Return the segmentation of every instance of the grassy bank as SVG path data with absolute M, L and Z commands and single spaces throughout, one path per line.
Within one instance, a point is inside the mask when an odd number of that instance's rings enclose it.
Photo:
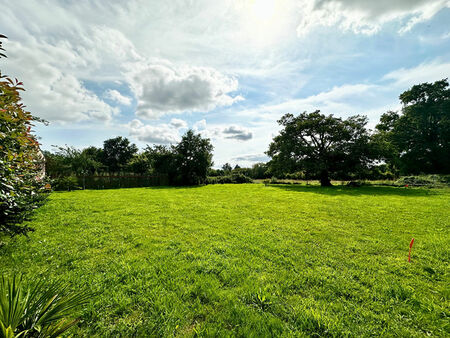
M 21 237 L 0 248 L 0 270 L 5 273 L 22 272 L 29 278 L 64 279 L 77 289 L 85 289 L 97 293 L 82 314 L 82 322 L 71 333 L 83 336 L 160 336 L 227 335 L 250 336 L 291 335 L 332 335 L 371 336 L 383 334 L 406 336 L 449 335 L 449 251 L 450 189 L 410 189 L 390 187 L 326 188 L 315 186 L 245 184 L 241 185 L 221 185 L 187 188 L 151 188 L 53 193 L 48 204 L 39 210 L 30 225 L 37 230 L 27 238 Z M 411 264 L 407 263 L 408 245 L 413 236 L 415 240 Z

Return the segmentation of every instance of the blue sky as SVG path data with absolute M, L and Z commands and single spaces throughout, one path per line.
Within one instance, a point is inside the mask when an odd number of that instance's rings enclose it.
M 35 126 L 44 149 L 51 149 L 53 145 L 72 145 L 80 148 L 92 145 L 101 146 L 105 139 L 120 135 L 128 137 L 140 147 L 150 144 L 168 144 L 178 141 L 187 128 L 192 128 L 211 140 L 215 148 L 214 161 L 217 167 L 228 161 L 233 164 L 248 165 L 266 159 L 264 154 L 272 138 L 279 130 L 277 120 L 285 113 L 296 113 L 320 109 L 323 113 L 346 117 L 357 113 L 369 116 L 369 127 L 373 127 L 383 112 L 400 108 L 398 95 L 416 83 L 436 81 L 450 76 L 450 0 L 309 0 L 139 1 L 18 1 L 0 0 L 2 11 L 0 33 L 9 36 L 5 45 L 9 59 L 0 60 L 1 72 L 23 80 L 26 90 L 22 100 L 34 114 L 50 121 L 49 126 Z

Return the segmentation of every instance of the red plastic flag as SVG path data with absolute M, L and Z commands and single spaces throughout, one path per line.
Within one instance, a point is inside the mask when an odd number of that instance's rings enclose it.
M 413 237 L 410 243 L 409 248 L 408 262 L 411 262 L 411 252 L 414 241 L 414 239 Z

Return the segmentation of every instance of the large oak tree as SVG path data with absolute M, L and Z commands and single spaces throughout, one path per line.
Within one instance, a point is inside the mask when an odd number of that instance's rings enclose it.
M 335 176 L 342 177 L 357 173 L 367 168 L 370 161 L 369 154 L 369 135 L 366 128 L 367 118 L 359 115 L 344 119 L 322 114 L 318 110 L 312 113 L 302 113 L 297 116 L 290 114 L 284 115 L 278 122 L 283 128 L 279 135 L 275 137 L 269 147 L 267 154 L 271 157 L 270 166 L 273 172 L 281 172 L 286 173 L 300 171 L 304 171 L 307 176 L 320 179 L 321 186 L 331 186 L 330 177 Z

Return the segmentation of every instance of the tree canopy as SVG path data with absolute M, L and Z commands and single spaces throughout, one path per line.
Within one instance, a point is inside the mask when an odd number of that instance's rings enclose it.
M 191 185 L 201 184 L 205 182 L 207 176 L 208 170 L 212 165 L 212 153 L 213 147 L 209 139 L 205 138 L 202 138 L 200 134 L 195 134 L 192 130 L 188 130 L 179 143 L 175 147 L 174 149 L 176 153 L 176 166 L 178 173 L 178 180 L 184 184 Z
M 377 132 L 374 136 L 384 160 L 400 170 L 404 174 L 434 173 L 443 174 L 450 172 L 450 90 L 448 80 L 444 79 L 433 83 L 424 83 L 414 86 L 400 95 L 400 100 L 403 105 L 401 113 L 389 112 L 382 115 L 379 123 L 376 127 Z
M 304 171 L 308 177 L 320 179 L 322 187 L 331 185 L 330 177 L 346 175 L 350 173 L 356 174 L 365 169 L 370 161 L 369 140 L 369 135 L 366 128 L 367 118 L 362 116 L 352 116 L 345 120 L 329 115 L 322 114 L 318 110 L 312 113 L 302 113 L 297 116 L 290 114 L 284 115 L 278 122 L 283 128 L 278 136 L 274 138 L 267 153 L 272 159 L 270 163 L 273 172 L 289 172 Z
M 118 137 L 109 139 L 104 141 L 103 152 L 103 163 L 108 166 L 110 172 L 115 172 L 119 171 L 127 165 L 127 164 L 133 157 L 138 151 L 137 145 L 133 144 L 126 138 L 120 136 Z

